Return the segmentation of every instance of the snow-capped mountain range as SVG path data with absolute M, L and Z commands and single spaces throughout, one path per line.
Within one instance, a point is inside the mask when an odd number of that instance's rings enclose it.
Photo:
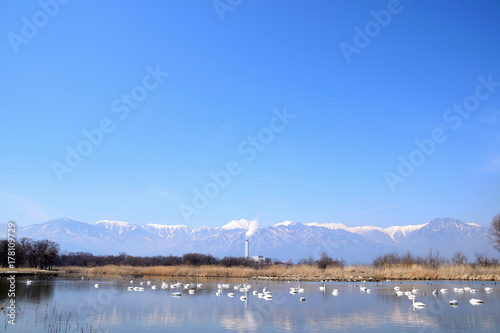
M 250 240 L 250 255 L 261 255 L 286 261 L 291 259 L 295 262 L 302 258 L 313 257 L 317 260 L 323 251 L 334 258 L 343 259 L 349 263 L 370 263 L 375 256 L 394 251 L 402 253 L 410 251 L 415 255 L 426 255 L 429 250 L 438 251 L 442 257 L 451 258 L 456 250 L 464 253 L 470 260 L 474 260 L 475 253 L 487 253 L 490 257 L 497 254 L 488 238 L 487 228 L 471 223 L 467 223 L 451 218 L 439 218 L 423 224 L 382 228 L 374 226 L 348 227 L 339 223 L 303 223 L 288 221 L 269 226 L 259 228 Z M 252 222 L 244 219 L 232 221 L 221 227 L 213 228 L 206 227 L 190 228 L 184 225 L 166 225 L 152 224 L 140 225 L 119 221 L 99 221 L 92 224 L 62 218 L 20 228 L 17 233 L 17 238 L 26 237 L 34 239 L 47 239 L 60 243 L 62 251 L 77 252 L 89 252 L 96 255 L 126 253 L 130 255 L 152 256 L 157 255 L 180 255 L 191 252 L 210 254 L 221 258 L 225 256 L 244 256 L 245 235 Z M 0 226 L 0 238 L 7 238 L 7 226 Z

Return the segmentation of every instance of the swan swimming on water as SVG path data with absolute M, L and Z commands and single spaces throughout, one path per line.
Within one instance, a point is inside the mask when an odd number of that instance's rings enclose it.
M 474 305 L 483 304 L 484 302 L 483 300 L 471 298 L 469 302 Z
M 421 302 L 415 302 L 415 299 L 413 299 L 412 302 L 414 304 L 412 304 L 414 308 L 424 308 L 425 306 L 425 304 Z

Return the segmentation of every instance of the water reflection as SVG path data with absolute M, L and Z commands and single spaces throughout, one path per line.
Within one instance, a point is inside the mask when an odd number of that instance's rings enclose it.
M 90 323 L 110 332 L 160 332 L 166 329 L 170 331 L 219 331 L 223 329 L 231 331 L 271 332 L 302 331 L 356 331 L 367 330 L 381 332 L 424 329 L 445 332 L 456 330 L 471 330 L 478 329 L 500 331 L 500 321 L 497 311 L 500 306 L 500 289 L 490 293 L 484 293 L 481 283 L 460 283 L 473 286 L 481 291 L 473 297 L 484 299 L 485 304 L 476 307 L 469 303 L 470 293 L 453 293 L 454 282 L 441 282 L 440 287 L 448 287 L 450 291 L 446 294 L 431 295 L 436 285 L 411 282 L 402 283 L 365 283 L 372 292 L 368 293 L 360 290 L 360 285 L 352 283 L 328 283 L 325 292 L 319 291 L 319 283 L 301 283 L 305 293 L 291 295 L 288 290 L 296 284 L 253 281 L 251 290 L 241 293 L 232 286 L 242 281 L 232 281 L 231 287 L 217 297 L 218 284 L 229 281 L 202 280 L 203 286 L 192 295 L 182 289 L 151 289 L 152 285 L 161 285 L 161 281 L 155 279 L 150 285 L 144 284 L 144 292 L 127 291 L 131 285 L 128 280 L 77 280 L 56 279 L 52 280 L 37 280 L 30 287 L 18 280 L 16 302 L 22 307 L 23 319 L 17 328 L 6 326 L 8 332 L 22 331 L 45 332 L 43 323 L 49 313 L 50 320 L 57 320 L 51 311 L 57 315 L 60 321 L 69 321 L 73 330 Z M 405 296 L 397 297 L 394 292 L 395 285 L 401 286 L 401 290 L 412 290 L 413 286 L 422 290 L 416 298 L 427 306 L 422 309 L 414 309 L 410 300 Z M 265 286 L 273 293 L 273 300 L 267 301 L 252 294 L 254 290 L 261 292 Z M 9 286 L 3 279 L 0 283 L 0 295 L 5 300 Z M 449 299 L 457 299 L 460 305 L 456 308 L 448 306 Z M 178 298 L 171 297 L 173 291 L 180 291 L 183 295 Z M 339 290 L 339 296 L 333 296 L 331 292 L 334 288 Z M 230 292 L 236 293 L 232 299 L 226 295 Z M 299 297 L 306 297 L 306 302 L 300 302 Z M 242 295 L 247 297 L 243 302 L 238 298 Z M 99 289 L 93 286 L 99 282 Z M 133 285 L 140 285 L 138 280 Z
M 34 282 L 30 284 L 26 284 L 28 278 L 20 276 L 16 277 L 15 289 L 16 301 L 19 301 L 23 303 L 40 304 L 41 300 L 46 301 L 52 299 L 54 292 L 54 285 L 52 282 L 52 278 L 40 278 L 36 279 L 30 278 Z M 11 299 L 8 296 L 10 287 L 6 277 L 1 277 L 0 288 L 0 305 Z

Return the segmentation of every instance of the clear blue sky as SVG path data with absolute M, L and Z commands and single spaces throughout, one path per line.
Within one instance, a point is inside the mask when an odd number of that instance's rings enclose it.
M 89 223 L 106 218 L 134 223 L 185 224 L 191 227 L 220 226 L 234 219 L 258 219 L 263 226 L 286 221 L 388 226 L 425 223 L 436 217 L 451 217 L 487 226 L 500 209 L 500 7 L 499 1 L 304 1 L 244 1 L 233 7 L 226 0 L 214 1 L 72 1 L 57 6 L 49 0 L 45 10 L 36 1 L 7 1 L 0 3 L 0 111 L 0 222 L 15 220 L 22 226 L 64 216 Z M 424 153 L 414 140 L 428 143 L 434 137 L 437 142 Z M 473 111 L 459 114 L 452 105 L 465 103 Z M 401 165 L 401 157 L 413 164 L 411 171 Z M 219 185 L 212 181 L 210 172 L 220 174 Z M 81 156 L 68 158 L 68 148 Z M 92 144 L 83 131 L 94 133 Z M 210 196 L 203 201 L 195 190 Z M 219 173 L 229 167 L 231 174 Z

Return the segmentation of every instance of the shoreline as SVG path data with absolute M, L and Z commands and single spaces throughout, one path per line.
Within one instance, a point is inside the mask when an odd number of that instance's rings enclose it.
M 145 267 L 108 265 L 96 267 L 58 267 L 51 271 L 36 269 L 20 268 L 16 270 L 16 276 L 30 276 L 63 277 L 71 278 L 80 277 L 140 278 L 144 277 L 173 278 L 239 278 L 257 280 L 280 281 L 334 281 L 343 282 L 364 280 L 369 281 L 380 281 L 393 280 L 397 281 L 420 280 L 491 281 L 500 281 L 500 266 L 480 267 L 472 267 L 471 265 L 443 266 L 437 269 L 433 269 L 417 265 L 401 267 L 390 267 L 378 268 L 370 266 L 347 266 L 343 268 L 333 267 L 321 269 L 314 266 L 300 265 L 286 267 L 277 265 L 260 268 L 242 267 L 202 266 L 157 266 Z M 12 271 L 6 268 L 0 268 L 0 276 L 10 275 Z
M 58 267 L 50 271 L 35 269 L 20 268 L 16 270 L 16 276 L 27 276 L 80 277 L 140 278 L 144 277 L 173 278 L 237 278 L 274 281 L 322 281 L 322 280 L 343 282 L 364 280 L 369 281 L 379 281 L 394 280 L 399 281 L 416 280 L 495 281 L 500 281 L 500 266 L 476 267 L 469 265 L 445 266 L 435 269 L 417 265 L 376 268 L 372 266 L 347 266 L 343 268 L 333 267 L 321 269 L 314 266 L 300 265 L 292 266 L 288 268 L 280 265 L 268 266 L 262 268 L 209 266 L 156 266 L 146 267 L 106 265 L 97 267 Z M 0 276 L 10 275 L 12 271 L 6 268 L 0 268 Z
M 14 269 L 0 268 L 0 276 L 7 276 L 15 274 L 17 276 L 57 276 L 62 273 L 60 272 L 62 271 L 56 270 L 46 270 L 27 268 L 18 268 Z

